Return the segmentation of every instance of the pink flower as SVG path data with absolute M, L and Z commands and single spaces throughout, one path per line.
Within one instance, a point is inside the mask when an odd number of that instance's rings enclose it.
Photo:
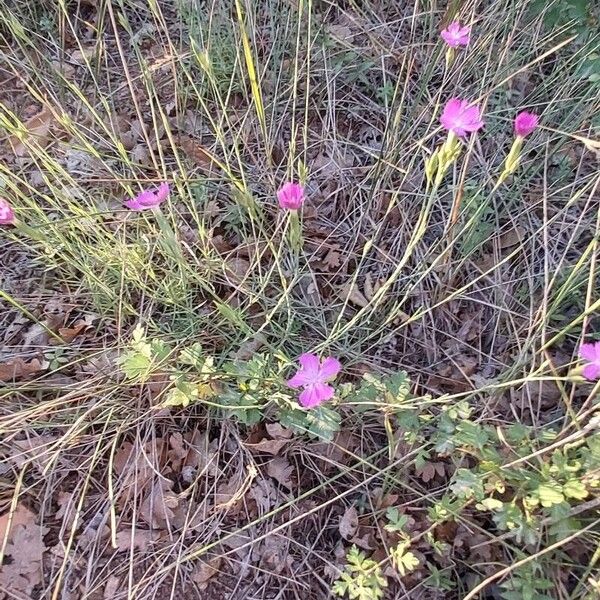
M 319 357 L 313 354 L 308 354 L 304 353 L 299 357 L 300 369 L 287 383 L 289 387 L 296 388 L 303 387 L 304 389 L 299 396 L 299 401 L 300 405 L 306 408 L 312 408 L 332 398 L 334 394 L 334 388 L 325 383 L 335 378 L 341 369 L 341 364 L 336 358 L 329 357 L 320 362 Z
M 162 182 L 156 191 L 147 190 L 142 192 L 134 198 L 128 200 L 124 202 L 125 206 L 131 210 L 140 211 L 153 208 L 159 206 L 168 196 L 170 192 L 169 184 L 166 182 Z
M 441 31 L 441 36 L 448 45 L 452 48 L 456 48 L 460 46 L 467 46 L 470 40 L 471 27 L 467 26 L 462 27 L 458 21 L 454 21 L 445 29 Z
M 514 122 L 514 126 L 515 134 L 520 137 L 524 137 L 528 135 L 534 131 L 538 125 L 539 119 L 536 114 L 524 111 L 519 113 L 516 117 Z
M 583 368 L 583 375 L 587 380 L 592 380 L 600 378 L 600 342 L 582 344 L 580 348 L 579 354 L 582 359 L 589 361 Z
M 302 205 L 304 201 L 304 187 L 297 183 L 291 182 L 287 182 L 278 190 L 277 195 L 280 206 L 285 209 L 292 210 L 298 210 Z
M 15 219 L 14 210 L 7 200 L 0 198 L 0 224 L 15 224 Z
M 454 132 L 458 137 L 462 137 L 469 133 L 474 132 L 481 128 L 484 124 L 481 118 L 480 109 L 475 105 L 470 104 L 466 101 L 457 98 L 453 98 L 448 101 L 440 118 L 441 124 L 446 130 Z

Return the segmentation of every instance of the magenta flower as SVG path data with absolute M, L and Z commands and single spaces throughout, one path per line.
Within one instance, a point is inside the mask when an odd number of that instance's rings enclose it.
M 341 369 L 341 364 L 336 358 L 329 357 L 320 362 L 319 357 L 313 354 L 304 353 L 299 357 L 300 369 L 291 379 L 287 381 L 288 386 L 295 388 L 303 387 L 304 389 L 299 396 L 299 401 L 300 405 L 306 408 L 312 408 L 332 398 L 334 394 L 334 388 L 326 384 L 335 378 Z
M 0 224 L 15 224 L 15 216 L 14 211 L 12 207 L 6 199 L 0 198 Z
M 159 206 L 168 196 L 170 192 L 169 184 L 167 182 L 163 182 L 155 191 L 146 190 L 142 192 L 135 197 L 124 202 L 125 206 L 130 209 L 136 211 L 140 211 L 153 208 Z
M 594 380 L 600 378 L 600 342 L 582 344 L 580 348 L 579 354 L 582 359 L 589 361 L 583 368 L 582 372 L 584 377 L 589 380 Z
M 277 197 L 281 208 L 292 210 L 298 210 L 302 205 L 304 201 L 304 187 L 300 184 L 292 182 L 287 182 L 277 191 Z
M 481 128 L 484 124 L 481 118 L 480 110 L 478 106 L 470 104 L 466 101 L 457 98 L 453 98 L 448 101 L 440 118 L 442 126 L 447 130 L 454 133 L 459 137 L 463 137 L 468 133 L 474 132 Z
M 470 40 L 471 27 L 467 26 L 462 27 L 458 21 L 454 21 L 445 29 L 441 31 L 441 36 L 448 45 L 452 48 L 456 48 L 462 46 L 467 46 Z
M 525 137 L 534 131 L 538 125 L 539 119 L 536 114 L 523 111 L 518 114 L 515 119 L 514 124 L 514 128 L 516 136 L 521 137 Z

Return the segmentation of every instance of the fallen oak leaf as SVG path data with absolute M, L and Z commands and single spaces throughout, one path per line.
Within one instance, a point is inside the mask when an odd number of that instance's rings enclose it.
M 278 423 L 266 424 L 267 433 L 268 432 L 272 439 L 264 438 L 258 442 L 254 443 L 246 443 L 244 444 L 251 452 L 262 453 L 277 455 L 281 450 L 290 440 L 293 434 L 292 430 L 285 428 Z

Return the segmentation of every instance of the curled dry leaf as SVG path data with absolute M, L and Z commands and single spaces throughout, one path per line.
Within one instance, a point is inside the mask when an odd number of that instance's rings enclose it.
M 27 462 L 35 465 L 40 472 L 44 470 L 53 457 L 50 447 L 56 440 L 55 436 L 47 435 L 42 435 L 35 437 L 30 437 L 20 440 L 12 440 L 12 444 L 16 447 L 12 454 L 10 455 L 9 460 L 19 468 L 23 467 Z
M 58 329 L 58 333 L 65 343 L 70 343 L 76 337 L 87 329 L 89 325 L 86 321 L 82 320 L 78 320 L 72 327 L 62 327 Z
M 57 501 L 59 508 L 55 516 L 56 519 L 62 519 L 62 527 L 66 532 L 70 531 L 75 520 L 76 512 L 75 502 L 73 498 L 73 492 L 69 492 L 59 491 Z
M 54 121 L 53 115 L 48 107 L 44 107 L 40 112 L 29 119 L 24 124 L 26 131 L 19 135 L 13 135 L 8 138 L 9 145 L 14 153 L 17 157 L 22 157 L 26 155 L 28 151 L 28 145 L 36 143 L 42 147 L 46 146 L 49 140 L 50 129 Z
M 350 506 L 345 512 L 340 519 L 339 526 L 339 531 L 341 536 L 346 540 L 350 540 L 355 534 L 358 528 L 358 514 L 356 509 L 354 506 Z
M 526 231 L 523 227 L 518 226 L 500 235 L 499 240 L 498 240 L 500 249 L 505 249 L 516 245 L 520 243 L 525 239 Z

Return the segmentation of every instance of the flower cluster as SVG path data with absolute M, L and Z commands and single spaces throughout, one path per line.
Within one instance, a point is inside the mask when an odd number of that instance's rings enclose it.
M 425 174 L 429 185 L 434 184 L 439 185 L 447 171 L 460 155 L 461 147 L 460 139 L 478 131 L 484 126 L 481 110 L 475 103 L 453 96 L 446 104 L 440 118 L 441 125 L 448 133 L 447 137 L 443 144 L 433 152 L 425 162 Z M 495 189 L 505 180 L 507 176 L 515 172 L 518 166 L 524 138 L 535 130 L 538 125 L 538 115 L 524 111 L 518 114 L 514 123 L 515 139 L 505 162 L 503 171 L 496 185 Z M 456 48 L 467 46 L 470 42 L 471 30 L 470 26 L 462 26 L 459 21 L 454 21 L 445 29 L 441 31 L 441 36 L 448 46 L 448 52 L 446 56 L 447 67 L 454 58 L 454 52 Z

